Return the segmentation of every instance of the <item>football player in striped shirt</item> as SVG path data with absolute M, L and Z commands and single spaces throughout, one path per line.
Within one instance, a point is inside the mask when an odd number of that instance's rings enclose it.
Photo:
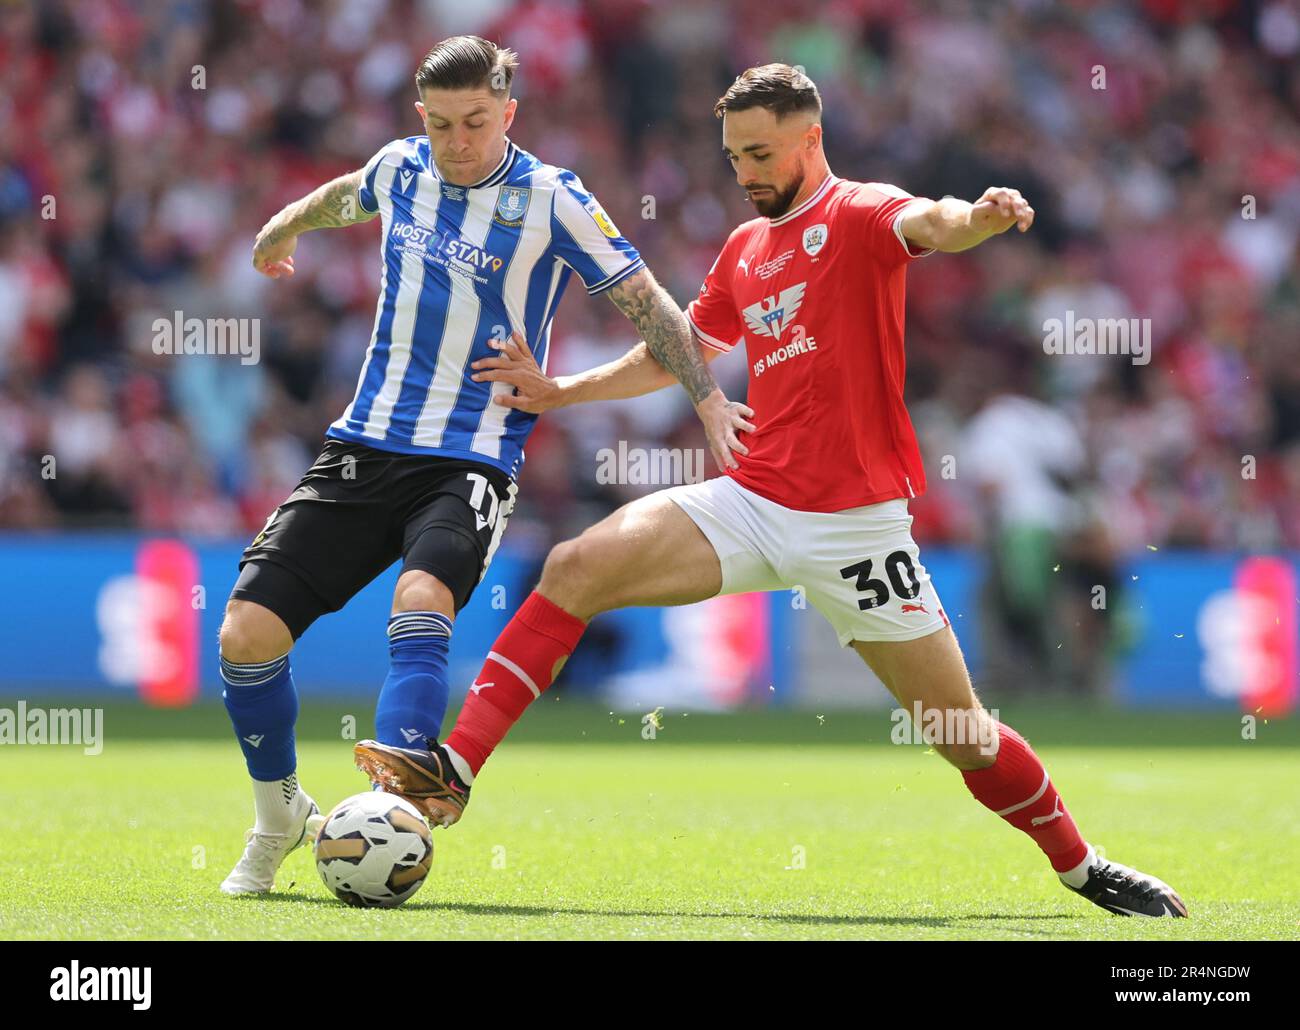
M 682 313 L 578 177 L 520 149 L 507 136 L 518 103 L 509 94 L 517 57 L 477 36 L 444 39 L 424 59 L 415 75 L 425 134 L 390 142 L 357 172 L 342 176 L 276 214 L 256 237 L 254 267 L 272 278 L 293 275 L 296 238 L 305 231 L 381 219 L 381 279 L 373 329 L 353 400 L 331 427 L 319 458 L 245 551 L 219 636 L 223 696 L 253 781 L 256 821 L 239 862 L 220 887 L 228 894 L 266 893 L 282 861 L 320 820 L 316 805 L 297 783 L 294 731 L 298 703 L 289 663 L 292 645 L 320 615 L 337 610 L 397 559 L 402 561 L 388 626 L 391 665 L 377 702 L 376 735 L 382 743 L 409 745 L 437 739 L 448 699 L 447 652 L 455 614 L 465 605 L 493 557 L 515 502 L 524 445 L 538 415 L 494 401 L 514 388 L 473 378 L 471 364 L 507 348 L 528 350 L 545 367 L 554 313 L 575 272 L 591 296 L 606 295 L 631 319 L 655 361 L 680 381 L 694 404 L 719 467 L 733 466 L 749 408 L 728 401 L 716 385 Z
M 723 149 L 758 216 L 732 232 L 687 314 L 692 330 L 714 356 L 743 343 L 750 368 L 748 399 L 761 422 L 735 467 L 719 478 L 662 491 L 636 500 L 549 555 L 540 582 L 493 646 L 446 742 L 426 748 L 362 741 L 355 747 L 358 765 L 379 783 L 421 805 L 435 823 L 448 826 L 461 816 L 475 775 L 527 705 L 549 686 L 595 614 L 624 606 L 686 604 L 722 594 L 802 588 L 845 646 L 852 646 L 909 713 L 922 712 L 920 731 L 959 772 L 975 799 L 1035 842 L 1065 886 L 1118 915 L 1187 916 L 1182 900 L 1165 882 L 1102 857 L 1082 836 L 1042 762 L 1022 736 L 984 709 L 976 697 L 957 641 L 910 532 L 907 502 L 926 488 L 920 451 L 904 402 L 904 304 L 906 267 L 934 251 L 959 253 L 1010 229 L 1029 230 L 1035 212 L 1017 190 L 992 186 L 975 202 L 918 198 L 890 184 L 855 182 L 832 175 L 822 148 L 821 99 L 811 79 L 791 66 L 774 64 L 745 71 L 717 103 L 714 113 L 723 120 Z M 520 392 L 511 402 L 537 412 L 559 403 L 636 396 L 668 384 L 664 371 L 639 347 L 606 367 L 561 383 L 550 379 L 518 348 L 485 363 L 484 380 L 512 383 Z

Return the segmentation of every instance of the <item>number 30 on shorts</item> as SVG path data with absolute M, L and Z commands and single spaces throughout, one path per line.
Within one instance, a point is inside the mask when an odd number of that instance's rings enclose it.
M 841 577 L 845 579 L 856 578 L 855 589 L 865 595 L 857 600 L 860 610 L 869 610 L 883 606 L 890 600 L 892 586 L 893 594 L 904 600 L 913 600 L 920 594 L 920 585 L 915 566 L 908 552 L 899 550 L 890 553 L 883 561 L 883 569 L 888 581 L 878 578 L 872 578 L 873 559 L 865 559 L 840 570 Z

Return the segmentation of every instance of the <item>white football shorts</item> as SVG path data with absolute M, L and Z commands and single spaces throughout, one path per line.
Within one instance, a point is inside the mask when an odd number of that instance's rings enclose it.
M 831 513 L 807 512 L 787 508 L 744 488 L 726 475 L 702 482 L 670 488 L 663 492 L 691 518 L 714 547 L 722 567 L 722 594 L 802 589 L 808 601 L 833 625 L 842 647 L 853 641 L 904 641 L 926 636 L 949 624 L 910 531 L 913 519 L 903 498 Z

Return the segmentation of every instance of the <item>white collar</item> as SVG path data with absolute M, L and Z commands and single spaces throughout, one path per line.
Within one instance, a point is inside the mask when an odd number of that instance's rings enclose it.
M 769 220 L 770 226 L 775 227 L 782 225 L 796 218 L 805 213 L 822 198 L 832 185 L 839 180 L 833 174 L 829 173 L 814 192 L 801 204 L 778 218 Z

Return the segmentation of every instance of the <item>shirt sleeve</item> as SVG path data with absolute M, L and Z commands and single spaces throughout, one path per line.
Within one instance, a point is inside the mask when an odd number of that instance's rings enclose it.
M 589 295 L 595 295 L 608 289 L 643 267 L 644 263 L 635 247 L 625 239 L 593 195 L 586 191 L 578 177 L 571 172 L 561 171 L 554 195 L 551 225 L 553 246 L 557 255 L 581 277 Z
M 743 337 L 743 324 L 731 293 L 730 277 L 734 270 L 734 263 L 729 257 L 730 246 L 725 246 L 707 274 L 697 297 L 687 306 L 686 317 L 693 332 L 706 346 L 724 353 L 731 350 Z
M 872 254 L 891 265 L 897 265 L 933 253 L 933 248 L 915 251 L 903 235 L 901 221 L 911 206 L 918 203 L 929 203 L 928 198 L 918 198 L 894 185 L 883 183 L 867 183 L 858 192 L 852 203 L 865 222 L 865 239 Z
M 361 208 L 368 213 L 374 213 L 378 211 L 378 199 L 375 192 L 376 186 L 376 177 L 384 158 L 392 152 L 395 144 L 402 141 L 394 141 L 387 144 L 371 157 L 362 170 L 362 183 L 358 191 L 358 197 Z

